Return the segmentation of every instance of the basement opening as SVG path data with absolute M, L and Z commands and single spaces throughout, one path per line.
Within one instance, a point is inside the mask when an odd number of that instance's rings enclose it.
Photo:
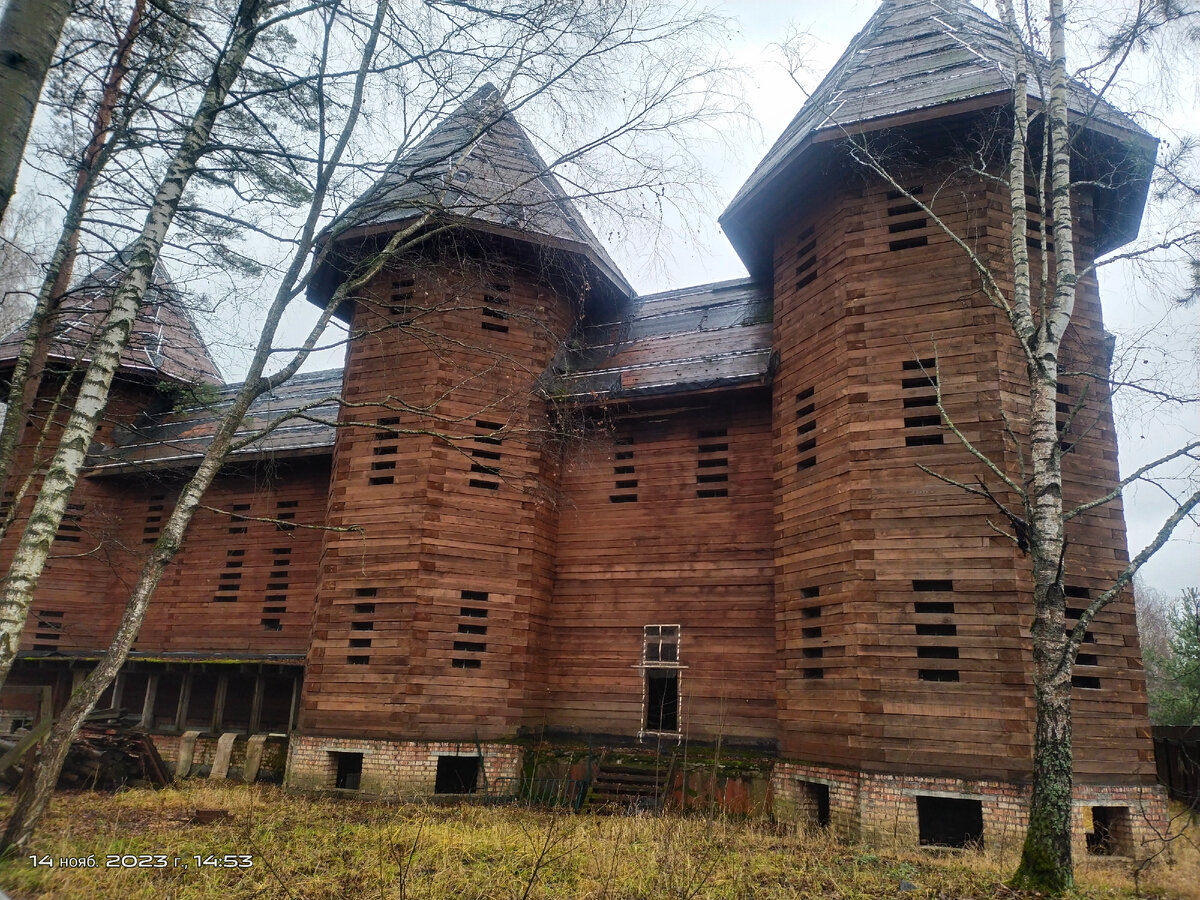
M 823 783 L 802 781 L 799 785 L 801 810 L 803 819 L 809 826 L 824 828 L 830 824 L 830 799 L 829 786 Z
M 1116 806 L 1092 806 L 1091 811 L 1092 829 L 1086 833 L 1087 852 L 1092 855 L 1111 856 L 1132 856 L 1132 832 L 1129 808 Z
M 329 751 L 336 769 L 335 782 L 335 788 L 342 790 L 359 790 L 360 786 L 364 754 L 360 753 L 339 751 Z
M 479 756 L 461 756 L 445 755 L 437 757 L 437 768 L 435 786 L 435 794 L 474 794 L 481 761 Z
M 974 799 L 933 796 L 916 796 L 919 828 L 919 841 L 922 846 L 937 846 L 961 848 L 983 846 L 983 825 L 982 802 Z

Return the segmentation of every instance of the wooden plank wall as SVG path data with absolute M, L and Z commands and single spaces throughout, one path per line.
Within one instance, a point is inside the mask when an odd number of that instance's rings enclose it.
M 135 651 L 249 655 L 304 654 L 309 642 L 329 476 L 328 461 L 318 457 L 312 461 L 297 460 L 255 469 L 227 471 L 216 478 L 190 528 L 182 549 L 164 575 L 134 647 Z M 128 545 L 147 549 L 156 539 L 176 499 L 177 488 L 171 480 L 126 482 L 123 514 Z M 136 569 L 120 574 L 117 593 L 137 576 Z
M 703 397 L 636 411 L 602 422 L 573 446 L 565 464 L 552 615 L 535 652 L 543 664 L 544 691 L 538 701 L 540 723 L 553 730 L 632 737 L 643 727 L 642 641 L 644 625 L 679 625 L 681 729 L 692 739 L 775 744 L 775 644 L 772 593 L 773 566 L 769 397 L 761 389 L 731 397 Z
M 1073 691 L 1075 772 L 1081 782 L 1110 783 L 1115 775 L 1148 783 L 1153 781 L 1153 747 L 1144 732 L 1149 720 L 1132 593 L 1127 591 L 1096 618 L 1075 665 Z M 1074 448 L 1062 457 L 1065 508 L 1105 495 L 1119 479 L 1115 428 L 1109 389 L 1104 379 L 1109 369 L 1109 345 L 1103 327 L 1098 287 L 1094 274 L 1081 279 L 1072 324 L 1064 337 L 1060 359 L 1059 423 L 1062 443 Z M 1069 620 L 1110 585 L 1128 561 L 1123 508 L 1119 499 L 1073 519 L 1067 526 L 1068 551 L 1065 563 Z M 1008 358 L 1005 404 L 1013 420 L 1019 422 L 1028 405 L 1023 363 L 1011 352 Z M 1075 198 L 1078 266 L 1093 258 L 1092 200 L 1085 191 Z
M 50 557 L 38 587 L 21 641 L 21 649 L 55 652 L 94 651 L 107 646 L 120 615 L 124 599 L 107 588 L 114 578 L 139 566 L 139 557 L 123 539 L 123 505 L 128 497 L 120 487 L 108 481 L 84 477 L 79 480 L 51 549 Z M 48 379 L 43 385 L 32 427 L 27 428 L 17 453 L 18 479 L 33 467 L 46 464 L 53 453 L 69 408 L 59 408 L 39 458 L 36 443 L 60 384 Z M 97 440 L 111 440 L 113 428 L 128 423 L 154 399 L 153 390 L 142 384 L 119 379 L 114 383 L 109 407 L 97 432 Z M 0 564 L 7 568 L 42 479 L 36 477 L 0 550 Z M 5 509 L 11 498 L 4 497 Z
M 381 275 L 355 309 L 345 388 L 344 428 L 336 446 L 330 502 L 330 523 L 360 530 L 327 536 L 301 723 L 306 732 L 401 738 L 469 739 L 512 734 L 525 718 L 531 626 L 549 600 L 553 561 L 555 450 L 544 451 L 549 434 L 544 401 L 533 394 L 534 383 L 557 352 L 574 319 L 574 302 L 561 288 L 521 261 L 489 256 L 484 264 L 449 256 L 421 259 Z
M 814 215 L 799 214 L 776 241 L 776 345 L 782 359 L 775 386 L 777 527 L 781 748 L 785 755 L 885 771 L 1027 778 L 1032 735 L 1027 564 L 1013 545 L 990 530 L 986 505 L 919 471 L 918 464 L 972 483 L 980 468 L 939 424 L 927 375 L 936 373 L 950 417 L 978 447 L 1016 473 L 1019 468 L 1002 438 L 999 402 L 1011 413 L 1024 378 L 1005 325 L 978 291 L 978 283 L 960 250 L 918 210 L 882 182 L 856 187 L 852 181 L 835 197 L 813 199 Z M 1077 769 L 1084 777 L 1127 781 L 1144 754 L 1132 736 L 1139 719 L 1135 640 L 1120 611 L 1121 628 L 1109 638 L 1107 618 L 1097 625 L 1097 640 L 1122 649 L 1095 659 L 1101 690 L 1079 690 Z M 984 253 L 1002 253 L 1007 245 L 1007 202 L 1002 195 L 943 173 L 923 171 L 909 180 L 940 216 Z M 1124 554 L 1121 521 L 1105 510 L 1100 527 L 1087 524 L 1080 567 Z M 1116 465 L 1111 424 L 1094 430 L 1092 446 L 1078 451 L 1079 473 L 1094 471 L 1093 488 L 1116 475 L 1093 461 Z M 1102 347 L 1098 330 L 1077 330 L 1079 346 Z

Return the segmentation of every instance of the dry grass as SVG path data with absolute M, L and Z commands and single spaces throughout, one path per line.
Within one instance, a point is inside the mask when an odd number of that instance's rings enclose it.
M 1001 884 L 1012 867 L 1012 848 L 981 853 L 882 852 L 838 843 L 824 835 L 729 819 L 572 816 L 498 807 L 405 805 L 297 797 L 266 786 L 218 786 L 195 782 L 163 791 L 133 790 L 116 795 L 60 794 L 32 852 L 54 858 L 96 855 L 98 868 L 33 867 L 27 857 L 0 865 L 0 884 L 16 898 L 262 898 L 430 900 L 473 898 L 580 900 L 704 900 L 708 898 L 876 898 L 901 896 L 918 900 L 1015 896 Z M 1193 842 L 1173 843 L 1170 857 L 1141 877 L 1142 893 L 1135 893 L 1128 862 L 1085 861 L 1081 866 L 1079 898 L 1198 897 L 1200 857 Z M 167 854 L 172 865 L 165 869 L 104 868 L 105 855 Z M 253 854 L 254 866 L 248 869 L 197 868 L 193 855 Z M 230 818 L 205 825 L 188 821 L 194 809 L 228 809 Z M 901 894 L 901 880 L 917 887 Z

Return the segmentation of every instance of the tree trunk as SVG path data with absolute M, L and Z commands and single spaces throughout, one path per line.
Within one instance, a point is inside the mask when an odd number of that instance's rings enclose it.
M 2 219 L 13 194 L 24 150 L 45 77 L 71 7 L 71 0 L 8 0 L 0 25 L 0 110 L 5 111 L 0 128 L 0 219 Z
M 1073 866 L 1071 836 L 1072 787 L 1072 737 L 1070 668 L 1058 665 L 1065 642 L 1063 627 L 1054 620 L 1065 620 L 1065 615 L 1047 610 L 1048 615 L 1039 614 L 1034 626 L 1034 665 L 1036 725 L 1033 762 L 1033 785 L 1028 825 L 1023 846 L 1020 865 L 1013 879 L 1014 886 L 1057 894 L 1073 888 Z M 1062 609 L 1061 592 L 1060 588 L 1049 593 L 1057 595 Z
M 107 404 L 108 393 L 120 362 L 120 355 L 129 339 L 135 318 L 183 193 L 205 148 L 229 90 L 242 67 L 257 36 L 257 25 L 266 0 L 242 0 L 224 53 L 219 58 L 191 124 L 156 193 L 129 262 L 129 267 L 115 293 L 110 313 L 106 316 L 68 421 L 0 591 L 0 686 L 11 669 L 32 598 L 91 442 Z
M 7 409 L 0 435 L 0 490 L 7 488 L 23 426 L 38 394 L 49 347 L 49 337 L 60 298 L 67 292 L 72 278 L 82 222 L 98 175 L 108 162 L 123 124 L 113 128 L 113 122 L 134 41 L 139 33 L 146 0 L 136 0 L 129 23 L 110 66 L 92 128 L 92 137 L 82 155 L 76 174 L 75 187 L 65 214 L 60 235 L 26 329 L 26 334 L 9 380 Z M 0 541 L 4 538 L 9 523 L 7 519 L 0 525 Z M 22 498 L 16 495 L 11 503 L 14 511 Z

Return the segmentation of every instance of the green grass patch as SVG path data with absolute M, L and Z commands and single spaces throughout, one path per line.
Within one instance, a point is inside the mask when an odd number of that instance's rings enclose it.
M 1015 866 L 1013 854 L 894 852 L 844 844 L 823 833 L 753 821 L 674 816 L 590 816 L 499 807 L 407 804 L 294 796 L 270 786 L 212 785 L 197 780 L 165 791 L 132 790 L 116 794 L 59 793 L 29 853 L 54 863 L 34 866 L 28 856 L 0 863 L 0 885 L 15 898 L 79 898 L 83 900 L 159 898 L 351 898 L 399 900 L 534 900 L 670 900 L 905 897 L 915 899 L 1018 897 L 1002 885 Z M 1082 861 L 1079 874 L 1079 898 L 1186 897 L 1199 881 L 1196 848 L 1185 840 L 1140 880 L 1143 893 L 1135 893 L 1128 861 Z M 195 810 L 227 810 L 228 817 L 200 825 Z M 95 867 L 59 867 L 60 858 L 95 858 Z M 165 868 L 142 868 L 130 863 L 158 863 L 165 856 Z M 0 801 L 0 813 L 6 813 L 11 800 Z M 900 893 L 902 881 L 916 888 Z

